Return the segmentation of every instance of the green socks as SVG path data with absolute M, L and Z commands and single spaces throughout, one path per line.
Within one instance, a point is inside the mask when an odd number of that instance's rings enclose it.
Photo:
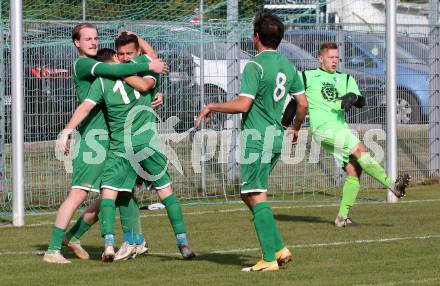
M 100 204 L 100 208 L 98 216 L 102 236 L 109 234 L 114 234 L 115 218 L 115 214 L 116 210 L 115 203 L 116 202 L 111 199 L 102 199 Z
M 342 198 L 339 211 L 339 215 L 343 217 L 347 217 L 350 209 L 353 205 L 356 199 L 358 193 L 360 189 L 360 182 L 358 178 L 349 176 L 346 176 L 345 181 L 343 188 L 343 191 Z
M 392 183 L 392 179 L 388 177 L 385 171 L 380 164 L 373 159 L 369 153 L 366 152 L 365 151 L 357 161 L 363 170 L 369 175 L 388 188 L 391 187 Z
M 141 234 L 141 230 L 140 215 L 139 207 L 136 200 L 133 195 L 129 194 L 130 195 L 119 195 L 116 201 L 116 205 L 118 206 L 120 213 L 120 219 L 122 227 L 124 241 L 128 242 L 131 245 L 135 243 L 134 241 L 136 236 Z
M 254 224 L 256 231 L 260 244 L 262 250 L 263 256 L 264 261 L 269 262 L 276 260 L 275 253 L 280 250 L 284 247 L 284 243 L 282 242 L 281 237 L 276 226 L 274 218 L 269 203 L 263 202 L 255 205 L 252 210 L 254 215 Z
M 276 225 L 275 221 L 274 219 L 275 229 L 274 235 L 275 251 L 277 252 L 284 248 L 285 246 L 284 242 L 283 242 L 279 231 Z
M 50 243 L 48 249 L 50 251 L 61 250 L 62 244 L 62 242 L 65 236 L 65 230 L 57 227 L 54 225 L 52 228 L 52 233 Z
M 180 204 L 177 199 L 174 193 L 164 199 L 162 202 L 165 205 L 168 216 L 168 218 L 172 226 L 175 235 L 181 234 L 187 232 L 185 225 L 181 208 Z
M 82 237 L 83 234 L 89 230 L 92 225 L 90 224 L 89 224 L 83 220 L 83 217 L 81 217 L 75 224 L 66 234 L 67 240 L 69 241 L 74 240 L 72 241 L 79 240 L 81 236 Z

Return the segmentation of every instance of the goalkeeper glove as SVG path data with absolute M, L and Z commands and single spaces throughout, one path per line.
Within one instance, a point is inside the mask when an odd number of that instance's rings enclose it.
M 341 108 L 345 110 L 345 112 L 348 112 L 351 108 L 353 105 L 358 108 L 365 106 L 365 98 L 361 96 L 357 96 L 356 94 L 352 93 L 347 93 L 346 95 L 340 98 L 341 102 Z
M 360 108 L 364 107 L 366 105 L 366 101 L 365 97 L 361 96 L 358 96 L 358 99 L 354 104 L 355 107 Z

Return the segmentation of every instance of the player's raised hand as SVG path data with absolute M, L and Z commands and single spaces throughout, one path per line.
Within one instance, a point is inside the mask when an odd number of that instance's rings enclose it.
M 151 104 L 154 109 L 158 108 L 159 106 L 163 104 L 163 94 L 159 92 L 157 93 L 156 93 L 155 97 Z
M 149 64 L 149 70 L 158 73 L 167 73 L 169 70 L 167 65 L 162 59 L 158 58 L 157 59 L 153 59 Z
M 133 35 L 132 34 L 137 36 L 137 34 L 131 31 L 127 30 L 120 33 L 124 33 L 124 32 L 129 35 Z
M 210 118 L 211 114 L 212 111 L 210 110 L 209 106 L 210 105 L 204 107 L 204 108 L 197 118 L 195 124 L 195 128 L 198 128 L 200 125 L 203 118 L 205 118 L 205 122 L 208 123 L 209 123 Z

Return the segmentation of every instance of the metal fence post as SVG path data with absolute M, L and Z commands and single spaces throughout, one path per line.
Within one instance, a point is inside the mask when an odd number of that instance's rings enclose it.
M 82 21 L 86 21 L 86 12 L 87 0 L 83 0 L 82 3 Z
M 24 112 L 23 95 L 23 64 L 22 41 L 22 0 L 10 0 L 11 45 L 11 72 L 12 114 L 12 157 L 13 197 L 13 226 L 24 226 L 24 141 L 23 137 L 24 131 L 23 110 Z
M 336 37 L 335 39 L 338 46 L 340 58 L 340 67 L 342 67 L 342 71 L 344 71 L 346 70 L 346 66 L 345 51 L 345 31 L 338 29 L 337 28 Z
M 205 72 L 204 71 L 204 45 L 203 41 L 204 33 L 204 27 L 203 29 L 204 22 L 203 18 L 204 10 L 204 1 L 200 0 L 200 58 L 200 94 L 201 108 L 204 108 L 205 102 L 205 97 L 204 99 L 205 94 L 204 77 Z M 205 152 L 206 154 L 204 136 L 205 122 L 202 120 L 201 129 L 202 134 L 201 139 L 201 180 L 203 196 L 206 196 L 206 183 L 205 160 Z
M 4 47 L 3 20 L 2 16 L 2 3 L 0 0 L 0 55 L 1 53 L 0 62 L 0 193 L 2 197 L 0 197 L 1 203 L 7 200 L 6 174 L 5 161 L 5 150 L 4 146 L 5 138 L 5 85 L 6 80 L 5 76 L 6 64 L 5 66 Z
M 440 176 L 440 99 L 439 101 L 440 94 L 439 90 L 440 86 L 439 63 L 440 53 L 439 26 L 439 16 L 438 12 L 439 6 L 438 0 L 430 0 L 429 5 L 429 24 L 430 28 L 429 41 L 429 65 L 430 69 L 429 88 L 430 95 L 429 98 L 429 169 L 431 174 L 435 176 Z
M 238 31 L 238 0 L 228 0 L 227 5 L 227 29 L 228 33 L 227 38 L 228 49 L 227 54 L 227 100 L 231 100 L 237 97 L 239 92 L 240 68 L 240 35 Z M 228 155 L 227 177 L 229 181 L 235 181 L 238 177 L 239 173 L 239 169 L 236 157 L 236 152 L 239 147 L 239 143 L 240 117 L 239 115 L 227 115 L 227 121 L 231 120 L 233 122 L 232 126 L 227 126 L 224 128 L 232 128 L 231 145 L 230 151 Z
M 386 104 L 387 126 L 387 169 L 388 175 L 392 178 L 393 182 L 397 177 L 397 142 L 396 95 L 396 15 L 396 0 L 391 0 L 386 2 Z M 392 203 L 396 203 L 398 200 L 391 191 L 387 191 L 387 202 Z

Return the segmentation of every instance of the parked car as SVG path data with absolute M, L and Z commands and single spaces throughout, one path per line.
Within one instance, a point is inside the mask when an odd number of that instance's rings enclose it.
M 418 40 L 407 35 L 398 34 L 396 37 L 397 44 L 399 48 L 407 53 L 407 57 L 404 62 L 417 65 L 425 64 L 425 65 L 429 64 L 429 47 L 425 44 Z M 384 34 L 373 34 L 385 42 L 386 38 Z
M 285 39 L 290 42 L 302 48 L 311 54 L 316 55 L 319 49 L 320 44 L 324 42 L 336 42 L 341 45 L 341 49 L 342 69 L 346 68 L 370 74 L 385 79 L 385 57 L 386 53 L 384 41 L 376 36 L 366 33 L 326 30 L 295 30 L 286 32 Z M 422 59 L 417 59 L 398 46 L 396 50 L 397 60 L 397 117 L 398 123 L 417 123 L 426 122 L 428 115 L 429 89 L 428 80 L 428 70 Z M 384 97 L 381 101 L 385 104 Z
M 71 77 L 71 65 L 76 56 L 76 51 L 70 43 L 66 44 L 29 46 L 25 45 L 23 50 L 24 98 L 24 138 L 25 142 L 34 141 L 54 140 L 57 135 L 67 122 L 71 113 L 75 107 L 76 99 L 74 95 L 73 84 Z M 10 56 L 9 47 L 3 48 L 3 54 L 5 61 L 5 115 L 6 120 L 5 131 L 6 137 L 4 142 L 11 142 L 11 89 Z

